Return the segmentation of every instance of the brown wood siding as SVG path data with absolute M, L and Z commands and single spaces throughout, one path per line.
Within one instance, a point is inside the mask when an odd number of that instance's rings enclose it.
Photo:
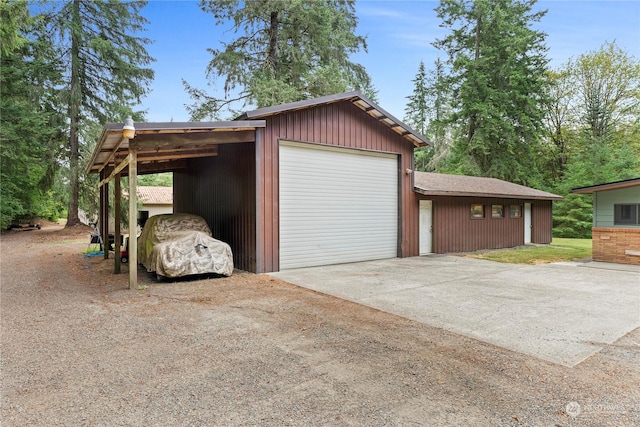
M 418 220 L 417 199 L 413 190 L 411 176 L 404 173 L 406 169 L 412 169 L 413 149 L 411 144 L 387 127 L 365 114 L 357 107 L 347 101 L 338 103 L 322 105 L 312 108 L 280 114 L 266 118 L 266 128 L 261 133 L 261 142 L 256 145 L 258 164 L 258 199 L 261 203 L 258 212 L 258 220 L 261 236 L 257 239 L 261 246 L 258 250 L 264 260 L 258 262 L 258 272 L 279 271 L 279 169 L 279 140 L 283 139 L 301 142 L 310 142 L 351 148 L 399 154 L 399 172 L 401 190 L 399 194 L 399 216 L 402 223 L 399 228 L 399 256 L 413 256 L 418 254 Z
M 256 272 L 256 200 L 255 147 L 253 143 L 244 143 L 240 144 L 220 144 L 218 157 L 214 157 L 189 160 L 187 170 L 174 173 L 174 212 L 194 213 L 202 216 L 209 223 L 214 238 L 227 242 L 233 251 L 235 267 L 247 271 Z
M 506 248 L 524 245 L 524 202 L 532 203 L 532 243 L 549 243 L 551 234 L 551 202 L 514 199 L 470 197 L 448 197 L 436 196 L 432 197 L 420 196 L 420 198 L 433 201 L 433 253 L 447 253 L 466 252 L 476 250 Z M 470 210 L 471 204 L 483 204 L 485 208 L 485 219 L 471 219 Z M 492 218 L 492 205 L 504 205 L 504 218 Z M 510 205 L 521 205 L 523 215 L 519 218 L 510 218 Z
M 532 243 L 541 244 L 549 244 L 552 240 L 553 217 L 552 210 L 552 200 L 535 200 L 530 203 L 532 203 Z

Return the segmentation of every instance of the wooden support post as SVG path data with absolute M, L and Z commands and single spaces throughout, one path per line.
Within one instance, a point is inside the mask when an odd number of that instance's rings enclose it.
M 104 259 L 108 259 L 110 246 L 109 241 L 109 187 L 108 183 L 101 187 L 103 194 L 103 211 L 101 216 L 102 224 L 101 229 L 102 229 L 101 233 L 103 241 L 103 249 Z
M 100 233 L 100 236 L 104 236 L 104 226 L 103 228 L 104 223 L 103 219 L 104 213 L 104 193 L 103 188 L 101 185 L 99 188 L 99 206 L 97 224 L 96 224 L 98 232 Z M 105 175 L 104 171 L 100 171 L 100 178 L 103 178 Z
M 137 148 L 134 144 L 129 144 L 129 231 L 129 289 L 137 289 L 137 271 L 138 267 L 137 254 Z
M 121 175 L 118 173 L 115 178 L 114 193 L 115 191 L 114 200 L 115 217 L 114 244 L 115 248 L 114 263 L 114 274 L 121 274 L 121 266 L 120 243 L 122 238 L 121 235 L 121 188 Z

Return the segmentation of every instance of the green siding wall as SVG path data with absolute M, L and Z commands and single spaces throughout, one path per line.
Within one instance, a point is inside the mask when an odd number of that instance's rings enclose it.
M 594 227 L 614 227 L 614 204 L 640 204 L 640 186 L 614 190 L 594 192 L 594 212 L 593 223 Z M 626 227 L 617 225 L 615 227 Z M 628 227 L 635 227 L 633 226 L 625 226 Z

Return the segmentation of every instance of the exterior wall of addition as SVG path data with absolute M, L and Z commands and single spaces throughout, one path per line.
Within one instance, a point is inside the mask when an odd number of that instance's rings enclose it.
M 593 227 L 614 227 L 614 204 L 640 204 L 640 186 L 636 186 L 620 189 L 603 191 L 594 193 L 593 198 L 594 209 L 593 222 Z M 625 226 L 615 225 L 615 227 L 635 227 L 633 226 Z
M 592 230 L 592 239 L 593 249 L 592 259 L 595 261 L 640 265 L 640 228 L 594 227 Z
M 551 242 L 552 224 L 551 200 L 532 200 L 500 198 L 434 196 L 420 196 L 421 199 L 433 201 L 433 244 L 432 249 L 434 253 L 447 253 L 466 252 L 478 250 L 506 248 L 519 246 L 524 244 L 524 203 L 532 203 L 532 243 L 547 244 Z M 482 205 L 484 210 L 484 218 L 472 218 L 471 213 L 471 205 Z M 504 217 L 493 216 L 493 205 L 503 208 Z M 513 206 L 518 214 L 512 216 L 511 211 Z

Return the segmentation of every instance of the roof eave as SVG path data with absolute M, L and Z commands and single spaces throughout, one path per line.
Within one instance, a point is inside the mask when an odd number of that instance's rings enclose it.
M 468 192 L 433 190 L 422 189 L 418 187 L 414 187 L 414 191 L 425 196 L 440 196 L 463 197 L 500 198 L 530 200 L 563 200 L 563 196 L 553 195 L 522 195 L 498 193 L 488 193 Z
M 90 174 L 93 166 L 97 158 L 106 139 L 108 132 L 108 124 L 103 127 L 98 142 L 92 153 L 90 160 L 87 164 L 85 168 L 85 173 Z M 121 125 L 124 126 L 124 124 Z
M 570 193 L 577 194 L 590 194 L 601 191 L 605 191 L 614 190 L 632 187 L 636 186 L 640 186 L 640 178 L 634 178 L 625 180 L 608 183 L 589 186 L 576 188 L 570 190 Z
M 279 105 L 268 107 L 259 108 L 255 110 L 246 112 L 237 118 L 236 121 L 242 118 L 247 119 L 253 119 L 265 117 L 280 113 L 309 108 L 317 105 L 328 104 L 364 97 L 360 92 L 356 91 L 342 93 L 305 100 L 298 101 Z
M 408 140 L 417 147 L 434 145 L 416 131 L 399 120 L 358 91 L 351 91 L 312 99 L 299 101 L 275 106 L 262 108 L 247 112 L 238 117 L 236 120 L 262 118 L 278 114 L 309 108 L 316 106 L 346 101 L 350 101 L 357 106 L 374 119 L 380 121 L 387 119 L 391 121 L 395 126 L 385 123 L 387 126 L 403 138 Z M 394 130 L 397 126 L 403 130 L 400 133 Z M 379 113 L 377 116 L 369 112 L 374 111 Z M 365 105 L 359 105 L 358 102 Z

